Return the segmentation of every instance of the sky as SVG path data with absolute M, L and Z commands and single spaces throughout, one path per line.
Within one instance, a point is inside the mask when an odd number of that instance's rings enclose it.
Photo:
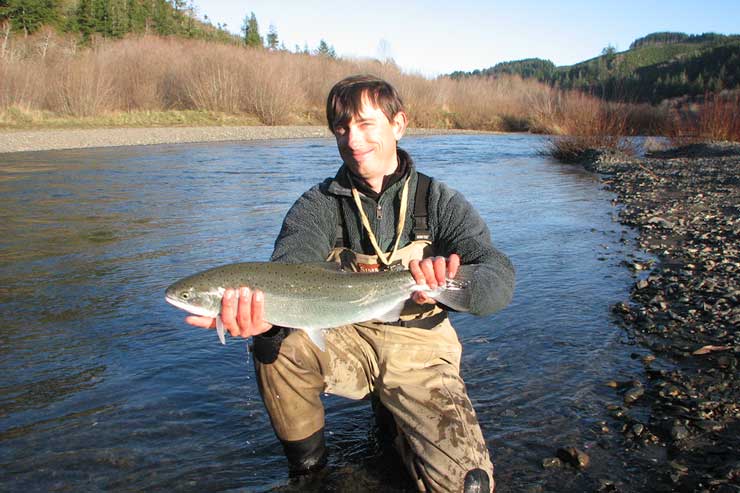
M 315 49 L 323 38 L 341 57 L 364 58 L 391 58 L 406 72 L 432 77 L 458 70 L 468 71 L 487 68 L 500 62 L 536 57 L 550 60 L 558 66 L 569 65 L 598 56 L 604 48 L 610 45 L 621 51 L 628 49 L 633 40 L 653 32 L 674 31 L 698 34 L 705 32 L 740 35 L 740 0 L 671 1 L 625 0 L 614 2 L 567 0 L 540 2 L 527 0 L 491 1 L 459 0 L 453 1 L 378 0 L 358 2 L 334 1 L 255 0 L 244 2 L 225 0 L 194 0 L 201 20 L 206 14 L 213 25 L 226 23 L 228 31 L 239 33 L 245 17 L 254 12 L 259 24 L 260 34 L 265 36 L 270 25 L 275 25 L 280 42 L 292 51 L 307 44 L 310 49 Z

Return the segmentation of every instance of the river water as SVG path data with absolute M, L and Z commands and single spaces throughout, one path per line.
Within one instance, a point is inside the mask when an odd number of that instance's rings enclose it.
M 192 491 L 403 491 L 410 487 L 392 453 L 378 447 L 369 403 L 326 396 L 330 469 L 319 485 L 289 485 L 286 464 L 261 403 L 245 340 L 230 340 L 222 347 L 213 333 L 184 324 L 184 313 L 163 302 L 164 287 L 179 277 L 222 263 L 268 259 L 284 213 L 301 192 L 335 171 L 339 164 L 335 145 L 327 139 L 185 145 L 166 145 L 0 155 L 0 389 L 0 469 L 4 491 L 96 491 L 169 490 Z M 525 135 L 458 135 L 407 138 L 402 142 L 421 170 L 462 191 L 488 222 L 496 246 L 509 255 L 518 270 L 515 301 L 503 311 L 484 319 L 456 313 L 452 316 L 464 348 L 462 370 L 496 466 L 497 491 L 591 491 L 604 479 L 635 485 L 644 481 L 623 456 L 615 433 L 601 433 L 599 420 L 609 421 L 606 406 L 621 399 L 605 382 L 637 374 L 642 366 L 630 355 L 637 350 L 613 321 L 609 306 L 627 298 L 632 274 L 620 263 L 634 254 L 633 233 L 616 222 L 611 193 L 604 191 L 597 177 L 578 168 L 558 164 L 541 155 L 544 139 Z M 568 444 L 584 449 L 592 458 L 585 473 L 570 469 L 544 470 L 541 461 Z

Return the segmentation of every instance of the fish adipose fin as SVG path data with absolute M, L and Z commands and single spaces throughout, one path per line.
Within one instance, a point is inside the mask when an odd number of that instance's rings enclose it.
M 455 277 L 447 280 L 445 288 L 438 293 L 434 293 L 433 297 L 439 302 L 454 310 L 461 312 L 467 312 L 470 310 L 471 298 L 472 293 L 469 287 L 479 267 L 478 265 L 461 265 Z

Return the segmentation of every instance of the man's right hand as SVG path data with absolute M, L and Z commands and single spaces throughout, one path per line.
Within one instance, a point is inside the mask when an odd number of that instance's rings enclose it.
M 247 287 L 240 287 L 237 296 L 237 291 L 233 289 L 226 289 L 222 300 L 221 317 L 224 326 L 232 336 L 246 338 L 264 333 L 271 329 L 272 325 L 264 320 L 264 294 L 259 290 L 252 290 Z M 184 320 L 189 324 L 200 327 L 212 329 L 216 328 L 216 318 L 197 316 L 189 316 Z

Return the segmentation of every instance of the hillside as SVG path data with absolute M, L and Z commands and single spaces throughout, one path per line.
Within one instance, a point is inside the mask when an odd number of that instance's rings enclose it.
M 453 78 L 462 78 L 472 76 L 497 76 L 503 74 L 517 74 L 525 78 L 533 77 L 539 80 L 564 89 L 575 89 L 584 90 L 611 100 L 626 100 L 656 103 L 664 99 L 682 96 L 695 96 L 724 89 L 735 89 L 740 87 L 740 35 L 724 35 L 709 33 L 698 35 L 690 35 L 683 33 L 654 33 L 634 41 L 628 50 L 618 53 L 613 47 L 607 47 L 600 56 L 569 66 L 555 67 L 549 60 L 531 59 L 500 63 L 487 69 L 471 72 L 456 72 L 449 75 Z
M 64 33 L 79 34 L 85 44 L 96 36 L 111 38 L 119 38 L 129 33 L 165 35 L 175 35 L 184 37 L 224 42 L 238 42 L 240 38 L 230 33 L 221 25 L 213 26 L 205 15 L 203 22 L 198 19 L 194 3 L 183 0 L 0 0 L 0 32 L 6 40 L 11 32 L 27 36 L 47 26 Z

